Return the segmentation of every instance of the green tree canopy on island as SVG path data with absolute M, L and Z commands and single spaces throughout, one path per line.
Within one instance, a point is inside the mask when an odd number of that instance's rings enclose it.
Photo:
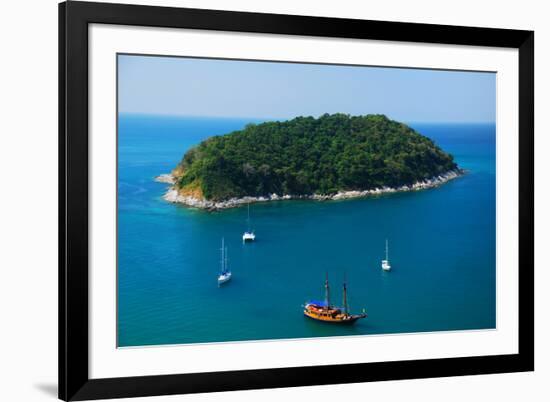
M 242 130 L 219 136 L 210 137 L 188 151 L 174 171 L 180 191 L 197 192 L 207 200 L 220 201 L 235 197 L 268 195 L 273 193 L 284 195 L 332 194 L 341 190 L 363 190 L 412 184 L 458 168 L 452 156 L 435 145 L 433 141 L 404 124 L 389 119 L 383 115 L 350 116 L 345 114 L 326 114 L 316 119 L 312 117 L 298 117 L 288 121 L 277 121 L 248 125 Z

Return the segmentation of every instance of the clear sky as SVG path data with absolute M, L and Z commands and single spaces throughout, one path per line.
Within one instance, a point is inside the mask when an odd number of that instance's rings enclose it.
M 160 114 L 194 116 L 238 117 L 286 119 L 301 115 L 318 116 L 322 114 L 339 112 L 354 115 L 381 113 L 393 119 L 406 122 L 494 122 L 496 115 L 496 73 L 488 73 L 348 66 L 222 60 L 119 55 L 119 112 L 127 113 Z

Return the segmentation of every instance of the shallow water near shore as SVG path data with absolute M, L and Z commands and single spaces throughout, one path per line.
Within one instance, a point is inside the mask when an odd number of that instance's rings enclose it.
M 171 170 L 191 146 L 212 135 L 222 134 L 244 127 L 251 119 L 216 119 L 121 115 L 119 120 L 118 301 L 118 346 L 133 346 L 331 336 L 495 328 L 495 125 L 410 124 L 454 156 L 460 166 L 469 173 L 436 189 L 340 201 L 280 201 L 251 205 L 252 223 L 257 235 L 256 243 L 243 245 L 241 237 L 246 227 L 246 207 L 210 212 L 169 203 L 161 199 L 168 185 L 155 182 L 154 177 Z M 322 298 L 325 271 L 329 276 L 334 304 L 341 304 L 341 281 L 347 276 L 351 310 L 358 312 L 365 308 L 369 317 L 344 327 L 319 323 L 303 317 L 301 305 L 310 298 Z M 219 270 L 219 249 L 222 236 L 226 242 L 233 279 L 220 289 L 215 280 Z M 383 272 L 380 267 L 386 237 L 389 241 L 392 272 Z

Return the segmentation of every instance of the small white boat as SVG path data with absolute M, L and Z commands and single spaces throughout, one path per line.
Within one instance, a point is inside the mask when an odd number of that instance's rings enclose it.
M 250 204 L 248 204 L 248 213 L 247 222 L 248 228 L 244 233 L 242 237 L 243 243 L 250 241 L 255 241 L 255 235 L 254 231 L 250 229 Z
M 227 273 L 223 273 L 218 276 L 218 285 L 220 285 L 227 282 L 231 279 L 232 273 L 230 272 L 225 272 Z
M 221 271 L 218 277 L 218 286 L 229 281 L 231 279 L 232 275 L 231 271 L 228 269 L 227 260 L 227 247 L 224 246 L 224 240 L 222 237 L 221 258 Z
M 386 238 L 386 248 L 385 250 L 386 254 L 385 259 L 381 261 L 381 266 L 384 271 L 389 271 L 391 270 L 391 266 L 389 262 L 388 251 L 388 241 Z
M 255 236 L 254 232 L 250 232 L 246 231 L 243 235 L 242 238 L 244 243 L 245 242 L 249 241 L 253 241 L 255 240 Z

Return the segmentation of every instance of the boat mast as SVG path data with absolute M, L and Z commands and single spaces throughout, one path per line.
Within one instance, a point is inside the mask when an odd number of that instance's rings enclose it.
M 388 259 L 388 239 L 386 239 L 386 261 L 390 261 Z
M 225 247 L 224 262 L 224 273 L 227 272 L 228 272 L 227 265 L 227 247 Z
M 225 252 L 224 239 L 222 236 L 221 258 L 221 273 L 223 274 L 225 271 L 225 258 L 224 254 Z
M 344 311 L 346 315 L 348 314 L 348 310 L 347 295 L 347 291 L 346 280 L 344 277 L 343 290 L 343 303 Z
M 248 232 L 252 231 L 250 229 L 250 203 L 247 204 L 248 209 L 247 222 L 247 230 Z
M 330 305 L 330 293 L 328 279 L 328 273 L 326 273 L 325 288 L 325 299 L 326 307 L 328 308 Z

